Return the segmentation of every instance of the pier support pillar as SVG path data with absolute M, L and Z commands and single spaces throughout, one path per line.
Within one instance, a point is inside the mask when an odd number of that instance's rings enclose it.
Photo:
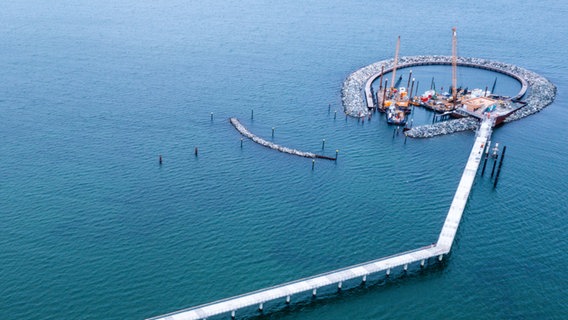
M 443 254 L 441 254 L 440 256 L 439 254 L 438 260 L 441 262 L 443 258 Z
M 403 268 L 405 272 L 408 270 L 408 264 L 405 264 Z
M 236 316 L 236 313 L 234 309 L 231 313 L 231 319 L 233 319 L 234 320 Z
M 341 280 L 338 284 L 338 291 L 341 291 L 342 287 L 342 282 Z
M 491 176 L 489 177 L 493 178 L 494 175 L 497 162 L 497 158 L 495 158 L 493 164 L 492 170 L 491 172 Z
M 367 280 L 367 275 L 364 275 L 362 279 L 362 283 L 365 284 Z
M 501 168 L 503 163 L 504 155 L 505 157 L 506 146 L 504 146 L 501 155 L 500 160 L 497 171 L 496 176 L 494 182 L 494 188 L 495 188 L 498 182 L 499 176 L 500 176 Z
M 386 276 L 389 277 L 390 275 L 391 270 L 389 267 L 386 271 Z
M 425 264 L 425 260 L 423 260 L 425 259 L 421 260 L 420 267 L 423 268 Z
M 260 303 L 258 309 L 261 313 L 263 310 L 263 303 Z
M 286 304 L 290 304 L 290 303 L 291 298 L 289 294 L 286 298 Z
M 312 297 L 314 297 L 315 298 L 317 294 L 317 288 L 314 288 L 312 291 Z

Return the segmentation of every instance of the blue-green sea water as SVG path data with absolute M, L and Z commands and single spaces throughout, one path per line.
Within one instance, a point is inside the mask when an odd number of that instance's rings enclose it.
M 401 55 L 451 55 L 451 27 L 458 27 L 458 54 L 515 64 L 548 77 L 558 88 L 557 100 L 542 112 L 496 129 L 492 140 L 508 147 L 497 189 L 486 175 L 476 180 L 452 253 L 443 266 L 389 279 L 376 276 L 367 287 L 322 296 L 314 302 L 294 296 L 291 308 L 275 303 L 267 306 L 269 319 L 565 319 L 568 314 L 568 195 L 568 108 L 567 9 L 566 1 L 417 1 L 181 1 L 73 1 L 3 0 L 0 15 L 0 319 L 142 319 L 426 245 L 436 241 L 473 142 L 474 132 L 406 142 L 378 115 L 363 123 L 343 117 L 340 89 L 345 76 L 364 65 L 393 57 L 396 37 L 402 35 Z M 338 162 L 318 160 L 312 172 L 311 160 L 279 153 L 245 140 L 241 149 L 240 136 L 227 120 L 237 116 L 252 132 L 286 146 L 333 156 L 339 148 Z M 450 85 L 450 68 L 426 67 L 412 70 L 423 92 L 434 74 L 438 87 Z M 459 84 L 482 88 L 493 84 L 495 75 L 484 70 L 459 70 Z M 500 76 L 495 92 L 510 95 L 519 89 L 514 81 Z M 431 113 L 416 109 L 414 124 L 431 122 Z M 252 309 L 239 312 L 246 319 L 257 315 Z

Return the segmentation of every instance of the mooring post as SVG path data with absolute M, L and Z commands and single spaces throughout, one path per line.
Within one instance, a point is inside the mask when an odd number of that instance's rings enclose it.
M 339 151 L 337 148 L 336 151 L 335 161 L 337 161 Z
M 315 164 L 315 159 L 313 159 L 312 162 L 312 172 L 314 170 Z
M 494 157 L 494 160 L 491 174 L 490 178 L 491 177 L 492 179 L 495 171 L 497 160 L 498 162 L 499 155 L 497 155 L 495 159 Z
M 485 171 L 488 158 L 488 156 L 486 153 L 483 166 L 481 173 L 481 177 L 482 176 L 484 175 L 484 171 Z
M 328 104 L 328 115 L 330 112 L 330 108 L 331 108 L 330 104 Z
M 381 109 L 383 109 L 384 111 L 385 103 L 386 98 L 387 100 L 386 93 L 388 82 L 388 80 L 385 80 L 385 85 L 383 89 L 383 96 L 382 98 Z
M 334 119 L 335 121 L 337 116 L 337 112 L 335 109 L 334 114 Z
M 420 95 L 418 93 L 419 81 L 417 81 L 416 84 L 415 95 Z
M 162 160 L 162 155 L 159 155 L 159 164 L 162 165 L 163 159 Z
M 492 87 L 492 88 L 491 92 L 494 93 L 495 91 L 495 89 L 497 81 L 497 77 L 496 76 Z
M 197 158 L 198 155 L 198 147 L 195 147 L 194 149 L 194 153 Z
M 251 110 L 251 121 L 254 117 L 254 110 Z
M 413 101 L 413 96 L 412 94 L 414 86 L 415 80 L 413 77 L 412 81 L 409 94 L 409 99 L 412 103 L 414 100 Z
M 211 112 L 210 115 L 211 121 L 213 121 L 213 112 Z
M 498 182 L 504 157 L 505 156 L 506 146 L 504 146 L 502 151 L 501 153 L 501 157 L 497 171 L 497 172 L 494 183 L 494 188 L 495 188 Z
M 398 137 L 399 133 L 399 126 L 396 126 L 396 134 Z
M 272 138 L 274 138 L 274 133 L 275 129 L 276 128 L 272 127 Z
M 407 136 L 405 133 L 405 137 L 404 144 L 406 144 L 407 140 Z
M 393 129 L 393 138 L 392 136 L 393 140 L 395 138 L 396 130 L 397 129 Z
M 322 139 L 322 150 L 324 150 L 325 146 L 325 139 Z
M 241 136 L 240 141 L 240 146 L 242 149 L 243 145 L 243 139 Z

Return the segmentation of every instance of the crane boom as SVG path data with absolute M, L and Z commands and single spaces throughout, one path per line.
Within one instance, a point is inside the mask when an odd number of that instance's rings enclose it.
M 396 72 L 397 68 L 399 51 L 400 47 L 400 36 L 398 36 L 395 54 L 393 67 L 391 84 L 394 85 L 395 83 Z
M 453 104 L 455 108 L 457 101 L 457 38 L 456 27 L 453 27 L 452 30 L 452 90 Z

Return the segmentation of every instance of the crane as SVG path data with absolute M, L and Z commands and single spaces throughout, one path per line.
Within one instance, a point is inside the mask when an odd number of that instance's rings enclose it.
M 457 38 L 456 27 L 453 27 L 452 30 L 452 97 L 454 109 L 455 109 L 457 102 Z
M 400 47 L 400 36 L 398 36 L 396 47 L 394 62 L 393 67 L 391 84 L 393 85 L 395 84 L 396 72 L 397 68 L 399 51 Z

